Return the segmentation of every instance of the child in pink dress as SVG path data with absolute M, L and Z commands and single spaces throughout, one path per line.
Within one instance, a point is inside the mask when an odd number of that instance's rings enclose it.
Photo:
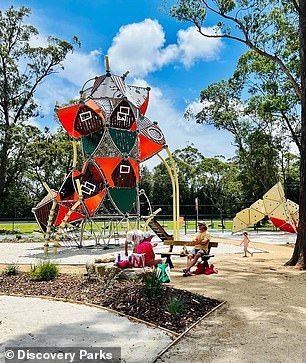
M 247 253 L 251 254 L 252 257 L 253 255 L 253 253 L 248 250 L 248 246 L 250 241 L 248 235 L 247 231 L 246 233 L 245 231 L 243 234 L 244 237 L 241 243 L 239 244 L 242 245 L 243 243 L 244 249 L 244 256 L 242 257 L 247 257 Z

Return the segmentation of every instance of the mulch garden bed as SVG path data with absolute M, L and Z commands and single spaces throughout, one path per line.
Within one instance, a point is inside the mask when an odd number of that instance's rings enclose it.
M 18 275 L 8 276 L 4 274 L 0 275 L 0 293 L 8 295 L 13 294 L 19 294 L 35 296 L 47 296 L 67 300 L 90 303 L 109 308 L 128 315 L 154 324 L 177 333 L 182 333 L 202 316 L 209 312 L 222 302 L 183 290 L 177 289 L 163 284 L 161 287 L 160 293 L 152 297 L 147 297 L 144 293 L 144 285 L 138 280 L 125 277 L 116 278 L 94 277 L 89 278 L 84 276 L 76 275 L 61 274 L 53 280 L 47 281 L 35 281 L 31 280 L 29 273 L 19 271 Z M 183 307 L 178 315 L 169 312 L 169 303 L 174 297 L 183 302 Z

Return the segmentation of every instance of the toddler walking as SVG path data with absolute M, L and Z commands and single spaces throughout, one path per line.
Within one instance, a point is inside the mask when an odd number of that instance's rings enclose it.
M 247 257 L 247 253 L 251 254 L 252 257 L 253 255 L 253 253 L 248 250 L 248 246 L 250 241 L 248 235 L 249 234 L 245 231 L 244 233 L 243 231 L 243 235 L 244 237 L 241 243 L 240 242 L 240 247 L 243 243 L 244 249 L 244 256 L 242 257 Z

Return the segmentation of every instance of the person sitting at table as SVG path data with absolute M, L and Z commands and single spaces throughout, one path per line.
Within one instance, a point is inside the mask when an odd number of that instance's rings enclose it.
M 138 244 L 137 249 L 137 253 L 140 254 L 145 254 L 145 265 L 151 267 L 156 266 L 163 263 L 163 259 L 155 259 L 155 254 L 153 250 L 153 245 L 152 247 L 151 241 L 154 235 L 154 233 L 150 232 L 145 232 L 144 235 L 144 240 Z
M 183 270 L 184 274 L 183 275 L 184 277 L 191 276 L 191 272 L 190 269 L 197 263 L 198 259 L 205 255 L 207 255 L 209 251 L 210 234 L 207 230 L 207 226 L 205 222 L 199 221 L 198 223 L 199 231 L 194 237 L 193 241 L 194 247 L 190 252 L 187 257 L 187 268 Z

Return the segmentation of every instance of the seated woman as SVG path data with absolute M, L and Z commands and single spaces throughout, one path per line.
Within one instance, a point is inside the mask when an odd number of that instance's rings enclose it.
M 129 244 L 133 244 L 133 252 L 137 252 L 137 245 L 144 240 L 144 233 L 140 230 L 132 230 L 127 232 L 126 236 L 125 245 L 124 243 L 125 255 L 127 258 L 128 254 L 128 246 Z
M 137 245 L 137 253 L 140 254 L 145 254 L 145 265 L 151 267 L 156 266 L 163 263 L 162 259 L 155 259 L 155 254 L 153 250 L 153 245 L 152 247 L 151 241 L 154 235 L 153 233 L 149 232 L 145 232 L 144 235 L 144 240 Z
M 191 272 L 190 269 L 197 263 L 198 259 L 202 257 L 203 255 L 207 255 L 208 253 L 208 248 L 210 239 L 210 235 L 208 231 L 207 232 L 207 227 L 205 223 L 201 221 L 198 222 L 199 231 L 195 236 L 193 240 L 194 247 L 191 251 L 189 255 L 187 257 L 187 268 L 183 270 L 184 274 L 183 275 L 184 277 L 189 276 L 191 276 Z

